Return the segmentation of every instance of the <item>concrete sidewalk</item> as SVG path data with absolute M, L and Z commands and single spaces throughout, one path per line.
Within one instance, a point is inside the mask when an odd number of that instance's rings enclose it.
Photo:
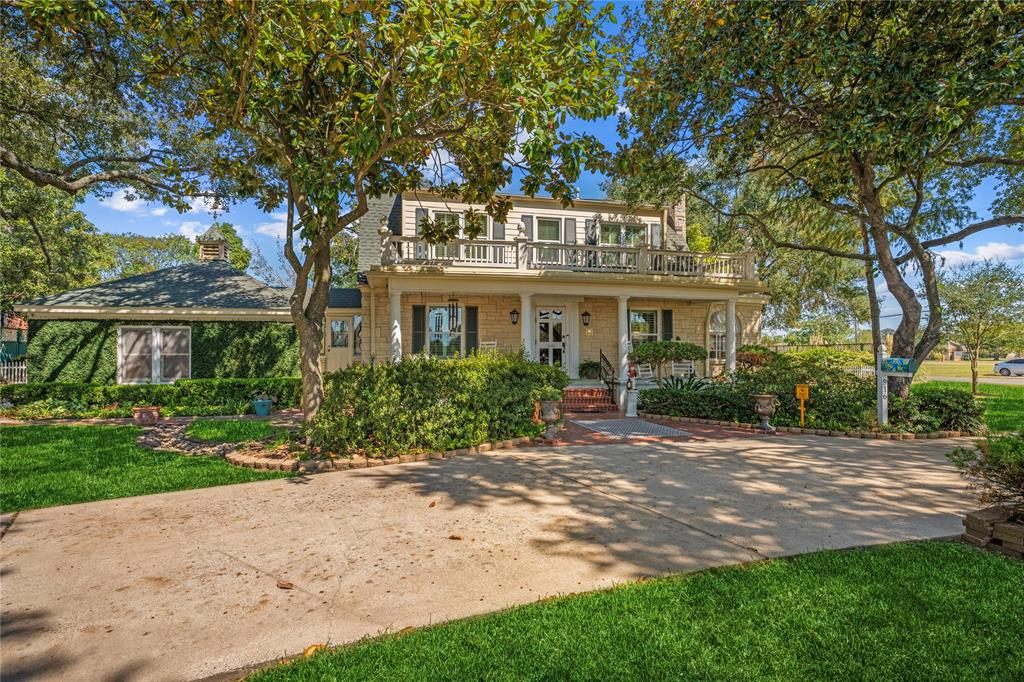
M 499 609 L 553 595 L 595 589 L 638 578 L 819 549 L 958 534 L 960 511 L 975 506 L 944 456 L 954 441 L 899 442 L 793 436 L 779 438 L 596 444 L 503 452 L 466 458 L 351 471 L 22 512 L 0 544 L 3 626 L 0 654 L 2 679 L 85 679 L 164 680 L 193 679 L 292 654 L 315 642 L 337 644 L 366 636 Z

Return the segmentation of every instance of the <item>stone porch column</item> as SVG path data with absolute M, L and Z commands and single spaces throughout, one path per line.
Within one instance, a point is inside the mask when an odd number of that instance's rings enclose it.
M 401 292 L 390 292 L 389 296 L 390 300 L 390 329 L 391 351 L 391 361 L 396 363 L 400 361 L 402 357 L 401 304 Z
M 618 296 L 618 327 L 619 381 L 617 396 L 618 407 L 622 410 L 625 406 L 628 376 L 629 372 L 629 360 L 628 356 L 630 335 L 628 313 L 628 296 Z
M 726 333 L 725 337 L 726 349 L 726 372 L 733 372 L 736 368 L 736 302 L 733 298 L 726 301 Z
M 520 293 L 522 311 L 520 316 L 521 334 L 521 342 L 526 358 L 530 360 L 536 360 L 533 345 L 533 314 L 532 293 Z

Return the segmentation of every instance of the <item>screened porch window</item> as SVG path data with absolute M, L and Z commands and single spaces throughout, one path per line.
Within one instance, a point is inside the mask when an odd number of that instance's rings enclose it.
M 462 321 L 461 308 L 456 308 L 453 319 L 451 312 L 447 306 L 429 307 L 427 322 L 429 354 L 435 357 L 449 358 L 462 354 Z
M 191 327 L 130 327 L 126 326 L 118 328 L 118 383 L 171 383 L 179 379 L 189 378 L 191 373 Z

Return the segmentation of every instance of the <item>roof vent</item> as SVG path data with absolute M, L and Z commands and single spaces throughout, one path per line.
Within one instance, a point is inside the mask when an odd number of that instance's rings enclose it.
M 203 262 L 214 261 L 219 260 L 224 261 L 228 261 L 228 242 L 215 224 L 202 234 L 196 237 L 196 241 L 199 247 L 198 261 Z

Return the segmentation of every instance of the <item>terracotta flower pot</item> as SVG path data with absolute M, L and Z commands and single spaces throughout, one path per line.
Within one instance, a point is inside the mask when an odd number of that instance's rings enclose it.
M 145 426 L 153 425 L 159 422 L 160 418 L 160 410 L 159 406 L 138 406 L 133 408 L 133 422 L 138 425 Z

